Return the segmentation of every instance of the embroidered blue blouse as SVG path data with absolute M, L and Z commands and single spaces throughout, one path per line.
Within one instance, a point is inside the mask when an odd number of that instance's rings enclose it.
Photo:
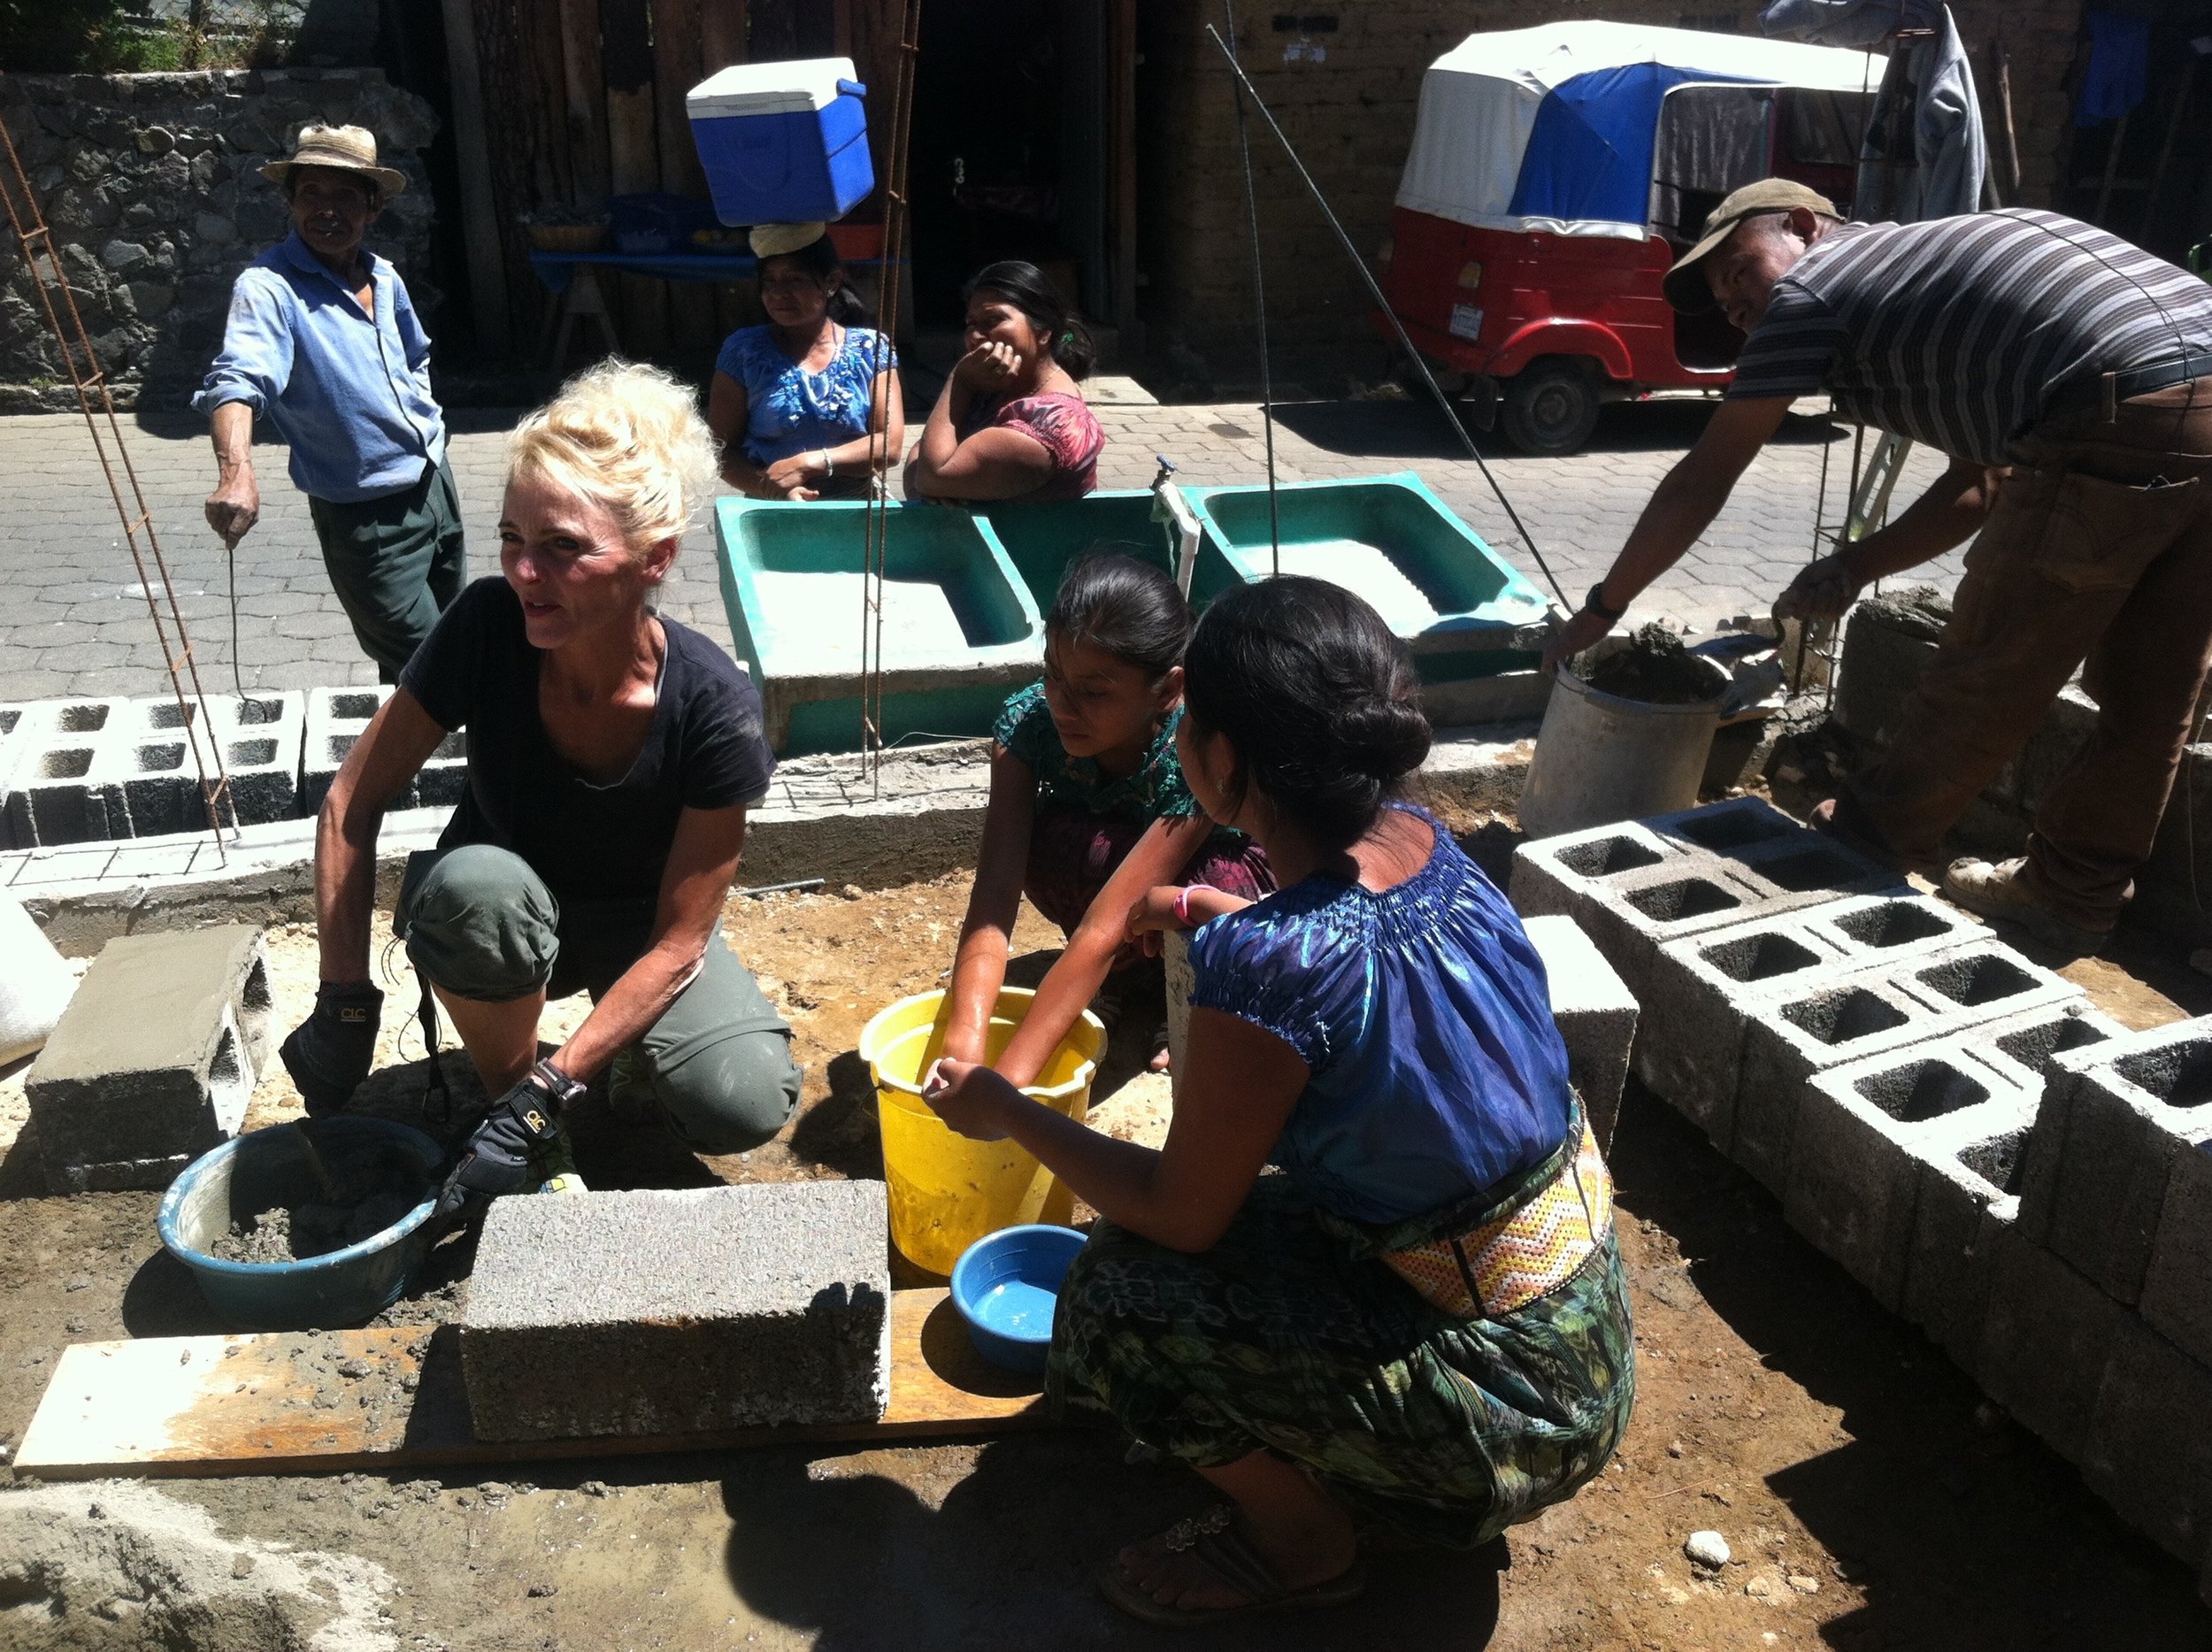
M 848 327 L 838 352 L 819 373 L 811 373 L 792 360 L 775 342 L 770 327 L 764 325 L 737 330 L 724 342 L 716 368 L 744 387 L 748 405 L 748 428 L 742 446 L 749 460 L 763 466 L 798 453 L 840 445 L 867 432 L 872 413 L 873 380 L 879 373 L 896 365 L 895 351 L 876 329 Z
M 1566 1051 L 1551 1013 L 1545 968 L 1510 905 L 1439 825 L 1425 815 L 1436 836 L 1431 858 L 1414 876 L 1381 894 L 1318 874 L 1196 930 L 1190 951 L 1195 979 L 1190 1002 L 1234 1016 L 1276 1034 L 1297 1050 L 1313 1070 L 1270 1157 L 1322 1209 L 1348 1220 L 1380 1226 L 1429 1213 L 1532 1168 L 1561 1146 L 1571 1114 Z

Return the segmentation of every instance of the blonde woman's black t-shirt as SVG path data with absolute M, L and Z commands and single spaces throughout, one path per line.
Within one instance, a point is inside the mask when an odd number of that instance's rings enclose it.
M 442 848 L 484 842 L 510 849 L 532 866 L 559 902 L 655 901 L 683 808 L 714 809 L 760 802 L 776 766 L 764 735 L 759 695 L 747 674 L 710 639 L 663 617 L 666 643 L 652 725 L 631 771 L 605 786 L 586 779 L 553 748 L 539 712 L 539 668 L 544 654 L 528 642 L 519 600 L 503 577 L 488 577 L 471 584 L 441 619 L 403 672 L 400 682 L 445 729 L 467 731 L 467 788 L 440 841 Z

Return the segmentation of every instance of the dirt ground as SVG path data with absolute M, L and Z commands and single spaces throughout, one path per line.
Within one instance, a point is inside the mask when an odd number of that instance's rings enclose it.
M 397 1481 L 370 1475 L 161 1482 L 162 1496 L 206 1510 L 242 1550 L 234 1578 L 282 1546 L 335 1554 L 383 1593 L 370 1633 L 343 1645 L 481 1652 L 748 1645 L 822 1648 L 1221 1647 L 1606 1648 L 2212 1648 L 2212 1622 L 2185 1571 L 2111 1515 L 2068 1466 L 1994 1409 L 1942 1355 L 1784 1226 L 1777 1204 L 1652 1095 L 1631 1093 L 1613 1154 L 1637 1317 L 1639 1407 L 1620 1458 L 1585 1493 L 1476 1555 L 1386 1554 L 1365 1600 L 1326 1615 L 1262 1620 L 1202 1637 L 1156 1636 L 1096 1602 L 1087 1571 L 1117 1546 L 1204 1505 L 1203 1487 L 1174 1468 L 1134 1462 L 1102 1431 L 1042 1431 L 990 1441 L 862 1450 L 803 1447 L 460 1471 Z M 853 1048 L 866 1016 L 897 995 L 932 986 L 947 961 L 966 895 L 965 875 L 875 893 L 795 895 L 733 903 L 728 934 L 794 1023 L 808 1081 L 802 1114 L 776 1142 L 751 1154 L 703 1163 L 585 1103 L 577 1120 L 580 1167 L 596 1187 L 879 1174 L 871 1095 Z M 192 1284 L 154 1238 L 154 1194 L 46 1199 L 21 1120 L 21 1069 L 0 1077 L 0 1441 L 19 1441 L 62 1348 L 74 1341 L 214 1330 Z M 287 1637 L 179 1638 L 143 1605 L 55 1617 L 53 1589 L 11 1572 L 0 1551 L 0 1648 L 294 1645 Z M 2122 964 L 2074 971 L 2120 1019 L 2143 1026 L 2212 1007 L 2212 985 L 2166 957 L 2123 949 Z M 398 963 L 370 1106 L 405 1116 L 421 1094 L 422 1055 Z M 1102 1113 L 1128 1134 L 1156 1131 L 1165 1115 L 1157 1080 L 1131 1082 L 1144 1033 L 1132 1027 L 1101 1080 Z M 315 975 L 311 937 L 286 929 L 271 933 L 280 1027 L 304 1013 Z M 457 1251 L 394 1318 L 441 1318 L 453 1309 Z M 1736 1558 L 1710 1576 L 1685 1562 L 1684 1540 L 1706 1527 L 1723 1533 Z M 297 1103 L 280 1069 L 256 1093 L 250 1125 L 292 1116 Z M 1040 971 L 1057 935 L 1025 913 L 1020 980 Z

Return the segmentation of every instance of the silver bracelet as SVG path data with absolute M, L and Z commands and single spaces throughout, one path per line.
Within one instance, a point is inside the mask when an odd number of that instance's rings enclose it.
M 826 447 L 821 450 L 826 470 L 826 480 L 833 479 L 835 473 L 833 459 L 831 450 Z

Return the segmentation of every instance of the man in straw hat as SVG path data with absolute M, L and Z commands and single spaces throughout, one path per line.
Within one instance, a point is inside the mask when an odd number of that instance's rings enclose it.
M 1936 655 L 1906 705 L 1887 749 L 1816 811 L 1814 822 L 1900 870 L 1939 872 L 1948 897 L 2076 954 L 2095 951 L 2109 934 L 2151 846 L 2212 660 L 2212 288 L 2103 231 L 2047 211 L 2012 209 L 1899 225 L 1844 224 L 1830 202 L 1801 185 L 1770 178 L 1728 196 L 1665 280 L 1667 299 L 1686 314 L 1719 307 L 1747 336 L 1729 391 L 1694 446 L 1660 484 L 1608 574 L 1546 652 L 1550 665 L 1594 642 L 1709 526 L 1795 397 L 1826 391 L 1843 417 L 1909 437 L 1950 457 L 1943 476 L 1897 518 L 1803 570 L 1776 605 L 1779 617 L 1838 617 L 1870 581 L 1925 562 L 1979 533 Z M 2043 798 L 2024 858 L 1944 862 L 1941 840 L 2021 747 L 2085 657 L 2084 687 L 2101 706 L 2093 739 Z
M 290 447 L 290 476 L 308 498 L 326 567 L 357 639 L 386 682 L 393 681 L 465 581 L 464 533 L 455 487 L 446 459 L 447 430 L 428 378 L 429 342 L 394 266 L 363 248 L 363 236 L 386 201 L 406 188 L 403 174 L 379 164 L 374 136 L 361 127 L 309 126 L 301 131 L 293 156 L 260 169 L 285 191 L 294 224 L 292 234 L 240 274 L 234 290 L 224 343 L 194 404 L 211 415 L 219 481 L 204 505 L 208 522 L 230 547 L 254 526 L 260 507 L 250 449 L 255 415 L 266 414 Z

